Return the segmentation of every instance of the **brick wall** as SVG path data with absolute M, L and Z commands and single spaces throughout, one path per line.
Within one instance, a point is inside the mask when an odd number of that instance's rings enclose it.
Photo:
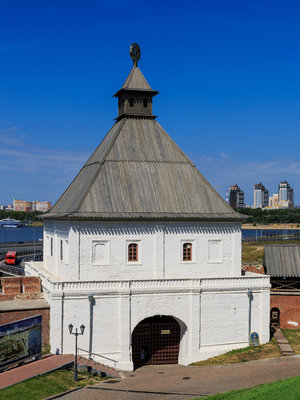
M 42 346 L 45 346 L 49 344 L 49 328 L 50 308 L 45 308 L 43 309 L 18 310 L 4 311 L 0 311 L 0 325 L 5 324 L 16 321 L 33 316 L 38 315 L 42 315 Z
M 300 329 L 300 294 L 275 294 L 277 295 L 271 293 L 271 305 L 270 303 L 271 308 L 278 308 L 280 312 L 280 327 L 284 329 Z
M 274 308 L 278 308 L 280 313 L 280 327 L 284 329 L 300 329 L 300 294 L 294 293 L 286 293 L 278 294 L 271 291 L 270 300 L 270 309 Z M 256 273 L 265 274 L 265 270 L 263 266 L 248 265 L 242 267 L 242 270 Z
M 0 301 L 24 299 L 35 299 L 41 297 L 41 285 L 39 277 L 0 277 Z
M 45 346 L 49 343 L 49 328 L 50 308 L 45 306 L 41 308 L 39 303 L 39 307 L 35 308 L 32 302 L 25 302 L 28 300 L 39 300 L 43 299 L 43 295 L 41 291 L 41 283 L 39 277 L 0 277 L 0 325 L 12 322 L 40 314 L 42 315 L 42 345 Z M 1 308 L 1 302 L 3 305 L 7 302 L 11 302 L 13 304 L 8 310 L 6 306 Z M 13 302 L 17 302 L 15 308 Z M 28 303 L 31 303 L 29 307 Z

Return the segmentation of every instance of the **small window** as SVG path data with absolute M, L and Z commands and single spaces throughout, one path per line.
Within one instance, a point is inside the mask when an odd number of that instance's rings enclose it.
M 128 260 L 129 262 L 138 261 L 138 244 L 136 243 L 130 243 L 128 246 Z
M 147 108 L 148 103 L 147 99 L 144 99 L 143 102 L 144 108 Z
M 129 100 L 130 107 L 133 107 L 134 105 L 134 100 L 135 99 L 131 98 Z
M 68 264 L 68 256 L 69 258 L 68 253 L 69 255 L 68 246 L 68 240 L 65 240 L 65 264 Z
M 192 243 L 184 243 L 183 246 L 183 261 L 192 261 Z
M 63 258 L 63 240 L 60 240 L 60 259 L 62 262 Z
M 53 256 L 53 237 L 51 237 L 50 240 L 50 255 Z

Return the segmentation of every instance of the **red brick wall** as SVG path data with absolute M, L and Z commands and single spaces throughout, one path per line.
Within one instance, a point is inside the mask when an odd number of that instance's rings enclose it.
M 275 295 L 271 293 L 270 304 L 271 308 L 278 308 L 280 312 L 280 327 L 284 329 L 300 329 L 300 295 L 291 295 L 285 294 L 279 295 Z M 298 323 L 298 325 L 291 324 L 289 321 Z
M 41 285 L 39 277 L 1 277 L 0 280 L 1 288 L 0 297 L 0 301 L 10 300 L 25 299 L 32 299 L 39 298 L 41 293 Z
M 49 325 L 50 311 L 49 307 L 44 309 L 19 310 L 7 311 L 0 311 L 0 325 L 8 323 L 13 322 L 26 318 L 37 315 L 42 315 L 42 346 L 45 346 L 49 344 Z M 24 305 L 26 304 L 24 301 Z

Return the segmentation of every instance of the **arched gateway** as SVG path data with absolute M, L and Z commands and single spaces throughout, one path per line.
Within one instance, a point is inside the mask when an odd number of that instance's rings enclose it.
M 156 316 L 145 319 L 138 324 L 135 328 L 132 335 L 132 356 L 134 367 L 135 369 L 148 364 L 177 364 L 178 362 L 180 339 L 180 327 L 178 322 L 173 317 L 167 316 Z

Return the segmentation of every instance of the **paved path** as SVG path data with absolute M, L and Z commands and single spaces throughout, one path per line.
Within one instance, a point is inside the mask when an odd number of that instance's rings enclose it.
M 300 375 L 300 356 L 292 356 L 272 359 L 235 364 L 212 367 L 189 367 L 174 365 L 145 366 L 132 373 L 125 373 L 125 379 L 119 380 L 104 381 L 99 384 L 60 397 L 61 400 L 158 400 L 188 400 L 203 396 L 211 395 L 237 389 L 251 387 L 256 385 Z
M 10 386 L 14 384 L 33 377 L 59 368 L 70 363 L 75 360 L 73 355 L 68 354 L 66 355 L 54 355 L 48 356 L 40 360 L 32 362 L 27 364 L 10 370 L 5 372 L 0 373 L 0 389 Z
M 274 337 L 280 349 L 281 353 L 285 356 L 293 355 L 295 354 L 288 340 L 280 328 L 276 328 L 276 330 L 274 334 Z

